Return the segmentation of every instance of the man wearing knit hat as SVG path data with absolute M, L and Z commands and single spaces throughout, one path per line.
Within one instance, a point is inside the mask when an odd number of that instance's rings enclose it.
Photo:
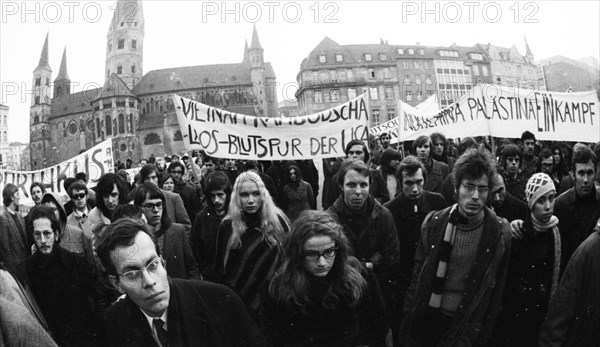
M 493 340 L 501 345 L 516 346 L 533 346 L 537 345 L 538 332 L 546 314 L 551 295 L 555 292 L 558 284 L 562 249 L 557 217 L 553 215 L 556 192 L 552 179 L 546 173 L 536 173 L 527 181 L 526 194 L 530 213 L 525 220 L 516 220 L 511 223 L 513 230 L 513 236 L 517 239 L 512 241 L 506 286 L 503 298 L 503 307 L 496 324 Z

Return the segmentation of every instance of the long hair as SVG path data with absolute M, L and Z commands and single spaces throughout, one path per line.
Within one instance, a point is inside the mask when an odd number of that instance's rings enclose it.
M 349 255 L 350 248 L 349 243 L 342 230 L 341 226 L 332 215 L 324 211 L 307 210 L 302 212 L 292 225 L 291 231 L 284 243 L 284 255 L 282 263 L 272 279 L 268 289 L 270 297 L 290 309 L 297 307 L 304 311 L 308 305 L 314 304 L 309 294 L 309 274 L 304 267 L 304 243 L 313 236 L 328 236 L 333 240 L 338 248 L 333 265 L 327 276 L 331 280 L 325 293 L 321 300 L 321 304 L 328 309 L 335 309 L 345 304 L 350 307 L 357 307 L 367 290 L 367 282 L 361 274 L 363 269 L 358 260 Z
M 111 194 L 115 186 L 119 192 L 119 204 L 126 204 L 128 201 L 129 190 L 125 181 L 121 177 L 114 173 L 107 173 L 102 175 L 97 183 L 96 192 L 97 193 L 96 206 L 100 209 L 104 216 L 110 220 L 111 214 L 105 206 L 103 198 Z
M 282 243 L 289 221 L 284 212 L 276 206 L 264 183 L 258 174 L 251 171 L 247 171 L 240 174 L 235 181 L 227 214 L 223 220 L 231 220 L 233 232 L 231 240 L 231 246 L 235 249 L 241 247 L 241 236 L 245 233 L 247 226 L 244 220 L 240 194 L 241 186 L 246 182 L 252 182 L 256 184 L 260 193 L 261 205 L 257 211 L 260 215 L 260 230 L 265 240 L 273 247 Z M 282 226 L 282 221 L 287 225 Z

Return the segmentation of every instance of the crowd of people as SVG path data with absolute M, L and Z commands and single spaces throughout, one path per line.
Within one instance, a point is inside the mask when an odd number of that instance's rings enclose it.
M 4 207 L 0 215 L 0 346 L 414 346 L 600 346 L 600 144 L 539 141 L 527 130 L 517 139 L 463 138 L 455 142 L 439 133 L 392 145 L 390 134 L 347 143 L 344 158 L 323 159 L 321 188 L 317 168 L 312 160 L 262 162 L 209 157 L 202 151 L 143 160 L 133 179 L 128 172 L 134 163 L 117 164 L 113 173 L 105 173 L 91 189 L 84 173 L 62 180 L 67 200 L 36 181 L 26 193 L 7 183 L 2 193 Z M 21 194 L 28 194 L 36 205 L 30 209 L 21 209 Z

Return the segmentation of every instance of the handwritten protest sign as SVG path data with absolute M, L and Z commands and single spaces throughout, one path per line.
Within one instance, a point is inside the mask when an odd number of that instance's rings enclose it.
M 353 139 L 367 141 L 369 113 L 364 94 L 334 108 L 306 116 L 286 118 L 278 118 L 258 117 L 238 114 L 212 107 L 174 94 L 173 98 L 186 149 L 204 149 L 208 155 L 227 158 L 263 160 L 293 160 L 344 156 L 344 146 Z
M 30 188 L 32 182 L 41 182 L 45 187 L 46 192 L 55 192 L 61 195 L 66 195 L 63 185 L 64 180 L 69 177 L 75 177 L 76 173 L 81 172 L 85 172 L 87 176 L 89 188 L 96 186 L 98 179 L 104 174 L 113 171 L 112 140 L 106 140 L 87 151 L 69 160 L 47 168 L 35 171 L 22 171 L 10 170 L 10 168 L 0 169 L 0 189 L 1 191 L 8 182 L 14 184 L 18 187 L 20 195 L 20 204 L 25 205 L 34 205 L 30 195 Z
M 564 93 L 513 88 L 491 85 L 478 85 L 454 103 L 437 113 L 425 114 L 403 103 L 398 107 L 403 110 L 395 124 L 399 125 L 397 136 L 400 141 L 414 140 L 419 136 L 439 132 L 450 138 L 472 136 L 519 137 L 522 132 L 528 130 L 535 134 L 538 140 L 595 142 L 600 140 L 600 108 L 596 92 Z

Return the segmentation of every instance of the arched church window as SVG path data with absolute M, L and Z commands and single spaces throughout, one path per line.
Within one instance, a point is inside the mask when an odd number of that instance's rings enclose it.
M 135 39 L 134 38 L 131 42 L 131 46 L 132 50 L 136 50 L 137 48 L 137 40 Z
M 125 121 L 124 116 L 123 114 L 119 114 L 118 119 L 118 126 L 119 134 L 121 134 L 125 133 Z
M 75 135 L 77 133 L 78 129 L 77 123 L 73 122 L 69 124 L 68 130 L 71 135 Z
M 125 40 L 123 39 L 119 39 L 118 42 L 118 49 L 122 49 L 124 48 Z
M 39 122 L 39 116 L 36 114 L 34 117 L 34 124 L 40 123 Z
M 112 135 L 112 121 L 110 115 L 106 115 L 105 118 L 105 129 L 106 135 Z
M 118 65 L 117 68 L 117 74 L 122 74 L 123 72 L 123 67 L 120 65 Z

